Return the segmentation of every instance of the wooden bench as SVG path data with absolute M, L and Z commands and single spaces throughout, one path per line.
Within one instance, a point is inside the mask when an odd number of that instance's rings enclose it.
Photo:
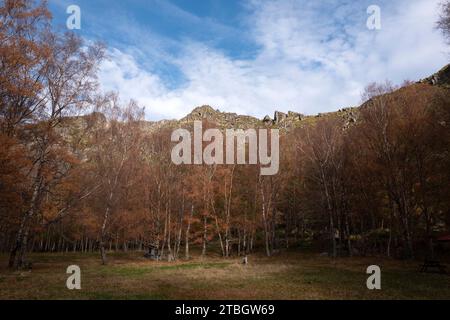
M 423 264 L 423 265 L 420 266 L 420 272 L 430 272 L 427 270 L 431 269 L 432 270 L 436 270 L 433 272 L 439 272 L 437 273 L 445 274 L 447 273 L 446 268 L 446 266 L 441 264 L 439 261 L 433 260 L 425 260 Z

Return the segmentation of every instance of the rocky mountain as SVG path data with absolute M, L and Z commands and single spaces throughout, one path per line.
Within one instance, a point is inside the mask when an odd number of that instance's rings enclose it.
M 345 121 L 347 127 L 357 121 L 359 108 L 363 107 L 365 104 L 361 105 L 363 106 L 342 108 L 334 112 L 324 113 L 320 113 L 316 115 L 304 115 L 298 112 L 290 111 L 286 113 L 278 111 L 274 112 L 273 118 L 268 115 L 261 119 L 245 115 L 239 115 L 235 113 L 223 112 L 207 105 L 200 106 L 193 109 L 193 111 L 181 119 L 177 120 L 145 121 L 144 126 L 148 132 L 153 132 L 163 128 L 188 127 L 196 120 L 206 120 L 216 125 L 220 128 L 240 128 L 242 129 L 263 127 L 278 128 L 282 130 L 289 130 L 293 128 L 313 123 L 318 118 L 329 116 L 337 116 L 342 117 Z M 450 64 L 444 67 L 436 73 L 425 79 L 419 81 L 416 83 L 422 83 L 450 88 Z M 92 120 L 92 116 L 87 117 L 82 117 L 86 125 Z M 96 113 L 95 118 L 102 117 Z M 78 125 L 84 126 L 80 122 Z

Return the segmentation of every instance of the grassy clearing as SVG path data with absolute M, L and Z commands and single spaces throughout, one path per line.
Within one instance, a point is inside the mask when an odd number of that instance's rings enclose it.
M 0 256 L 0 299 L 200 299 L 450 299 L 450 276 L 435 274 L 422 274 L 417 272 L 418 262 L 396 261 L 378 258 L 343 258 L 334 260 L 311 253 L 298 253 L 290 252 L 269 258 L 258 255 L 249 256 L 249 265 L 245 266 L 241 264 L 239 259 L 223 259 L 218 257 L 198 258 L 189 261 L 165 262 L 146 261 L 140 253 L 126 253 L 110 254 L 109 265 L 102 266 L 97 254 L 34 254 L 31 258 L 35 261 L 31 272 L 10 272 L 5 268 L 7 256 Z M 378 264 L 382 270 L 382 291 L 369 291 L 366 287 L 366 267 L 372 264 Z M 66 267 L 73 264 L 80 265 L 82 272 L 82 290 L 72 291 L 66 289 L 65 284 L 67 278 Z

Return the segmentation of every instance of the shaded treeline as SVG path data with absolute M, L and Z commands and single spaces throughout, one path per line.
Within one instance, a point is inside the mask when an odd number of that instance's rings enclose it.
M 173 144 L 170 140 L 173 128 L 169 126 L 154 130 L 143 120 L 143 111 L 133 101 L 123 106 L 115 93 L 102 95 L 97 92 L 96 71 L 105 54 L 101 44 L 88 45 L 72 34 L 56 34 L 49 29 L 50 18 L 45 5 L 36 6 L 32 0 L 5 1 L 0 10 L 0 107 L 0 250 L 10 252 L 10 267 L 19 268 L 27 265 L 26 253 L 30 251 L 59 251 L 100 252 L 103 263 L 107 263 L 107 252 L 111 250 L 145 250 L 152 246 L 165 259 L 189 258 L 191 245 L 200 247 L 203 255 L 212 250 L 224 256 L 245 254 L 258 249 L 270 256 L 282 248 L 311 246 L 334 255 L 380 254 L 395 257 L 413 257 L 419 253 L 433 254 L 433 238 L 450 230 L 450 96 L 447 89 L 425 84 L 406 84 L 401 88 L 393 88 L 390 84 L 368 86 L 364 95 L 364 103 L 351 123 L 337 113 L 309 119 L 297 127 L 282 132 L 280 152 L 281 161 L 279 175 L 261 176 L 257 165 L 174 165 L 170 157 Z M 214 127 L 213 121 L 204 121 L 204 128 Z

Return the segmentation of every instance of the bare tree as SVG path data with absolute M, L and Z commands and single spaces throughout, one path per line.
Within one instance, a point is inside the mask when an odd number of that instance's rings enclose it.
M 112 95 L 102 106 L 102 110 L 106 116 L 106 121 L 102 126 L 98 126 L 97 130 L 94 134 L 93 146 L 89 154 L 93 169 L 102 182 L 102 192 L 98 193 L 99 198 L 97 200 L 100 204 L 103 214 L 101 218 L 100 239 L 99 247 L 101 255 L 102 263 L 106 265 L 106 243 L 108 236 L 108 225 L 112 214 L 120 208 L 120 200 L 124 199 L 124 192 L 133 186 L 134 178 L 137 174 L 138 167 L 136 163 L 140 158 L 139 154 L 141 149 L 142 139 L 140 122 L 144 114 L 132 100 L 126 108 L 121 106 L 116 95 Z
M 61 122 L 64 116 L 76 114 L 92 105 L 97 85 L 96 78 L 96 73 L 99 63 L 102 59 L 104 51 L 102 46 L 96 45 L 86 47 L 81 39 L 72 34 L 60 35 L 50 33 L 46 34 L 46 42 L 49 47 L 50 53 L 45 66 L 39 73 L 42 80 L 42 87 L 34 101 L 43 106 L 35 116 L 37 122 L 30 124 L 25 133 L 27 145 L 30 149 L 30 158 L 33 165 L 30 171 L 30 198 L 22 217 L 15 244 L 11 252 L 9 264 L 10 267 L 19 268 L 24 264 L 29 234 L 33 219 L 39 211 L 43 197 L 48 193 L 50 184 L 64 176 L 55 171 L 60 166 L 53 161 L 60 151 L 57 147 L 61 138 L 56 129 Z M 60 161 L 65 162 L 63 156 Z M 49 175 L 49 171 L 55 173 Z M 36 110 L 33 106 L 31 109 Z
M 446 39 L 446 40 L 450 42 L 450 1 L 446 0 L 448 1 L 443 2 L 440 4 L 441 8 L 441 12 L 440 17 L 437 23 L 438 30 L 439 29 L 440 29 Z

